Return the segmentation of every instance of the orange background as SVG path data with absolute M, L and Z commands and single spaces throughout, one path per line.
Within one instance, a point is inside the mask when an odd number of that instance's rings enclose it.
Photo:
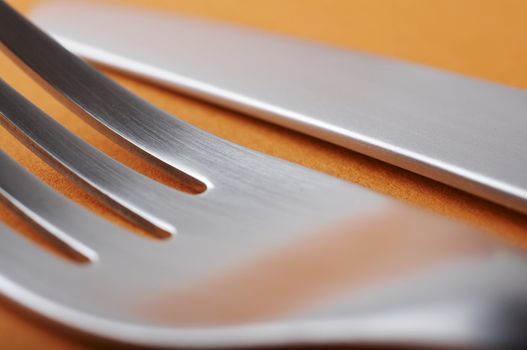
M 131 0 L 126 2 L 169 11 L 177 11 L 265 29 L 276 32 L 417 62 L 521 88 L 527 88 L 527 1 L 519 0 L 308 0 L 281 1 L 275 0 Z M 403 170 L 324 142 L 189 98 L 104 69 L 113 78 L 154 104 L 203 129 L 237 143 L 347 180 L 441 214 L 457 218 L 527 246 L 527 217 Z M 95 132 L 63 107 L 0 54 L 0 76 L 40 107 L 78 135 L 129 166 L 157 178 L 163 177 L 143 162 Z M 83 349 L 94 345 L 67 337 L 21 315 L 3 300 L 0 306 L 0 348 L 26 348 Z M 0 128 L 0 148 L 9 154 L 54 188 L 80 203 L 118 223 L 139 231 L 114 215 L 28 151 L 4 130 Z M 0 218 L 35 240 L 39 238 L 0 205 Z M 36 0 L 10 0 L 10 4 L 27 13 Z

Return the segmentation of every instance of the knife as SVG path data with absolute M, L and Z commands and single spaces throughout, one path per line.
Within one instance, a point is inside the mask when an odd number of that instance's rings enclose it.
M 302 132 L 381 160 L 452 186 L 523 213 L 527 213 L 527 92 L 422 66 L 268 33 L 190 17 L 129 7 L 82 2 L 56 1 L 39 5 L 32 14 L 33 20 L 73 52 L 92 61 L 113 67 L 156 83 L 216 104 Z

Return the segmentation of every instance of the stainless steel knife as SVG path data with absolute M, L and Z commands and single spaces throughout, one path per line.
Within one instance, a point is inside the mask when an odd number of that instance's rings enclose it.
M 527 92 L 421 66 L 248 29 L 193 18 L 138 9 L 83 2 L 56 1 L 42 4 L 31 14 L 36 23 L 59 39 L 70 50 L 84 57 L 220 105 L 291 128 L 379 159 L 471 193 L 527 214 Z

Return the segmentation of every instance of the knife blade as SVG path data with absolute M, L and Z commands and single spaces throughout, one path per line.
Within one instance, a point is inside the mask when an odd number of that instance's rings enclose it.
M 219 105 L 296 130 L 409 170 L 521 212 L 527 213 L 527 92 L 418 65 L 245 28 L 184 16 L 128 7 L 84 2 L 57 1 L 40 5 L 32 13 L 33 20 L 73 52 L 92 61 L 113 67 L 156 83 Z

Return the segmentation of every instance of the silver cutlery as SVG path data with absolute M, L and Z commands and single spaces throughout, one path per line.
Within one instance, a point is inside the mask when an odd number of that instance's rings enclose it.
M 91 60 L 140 76 L 154 82 L 253 116 L 297 130 L 412 171 L 527 214 L 527 92 L 420 66 L 351 51 L 195 18 L 126 7 L 87 2 L 55 1 L 41 5 L 31 14 L 34 20 L 73 52 Z M 95 17 L 98 25 L 92 25 Z
M 199 194 L 182 193 L 129 169 L 75 136 L 4 82 L 0 80 L 0 123 L 33 151 L 112 209 L 164 240 L 145 239 L 96 216 L 45 185 L 0 151 L 0 197 L 68 256 L 70 261 L 51 255 L 0 224 L 0 294 L 59 324 L 98 337 L 127 344 L 158 347 L 230 347 L 299 344 L 396 344 L 493 348 L 497 346 L 520 347 L 527 344 L 524 327 L 527 316 L 527 262 L 525 254 L 479 231 L 408 206 L 343 181 L 237 146 L 193 127 L 145 102 L 74 56 L 0 0 L 0 40 L 3 50 L 92 125 L 157 166 L 171 170 Z

